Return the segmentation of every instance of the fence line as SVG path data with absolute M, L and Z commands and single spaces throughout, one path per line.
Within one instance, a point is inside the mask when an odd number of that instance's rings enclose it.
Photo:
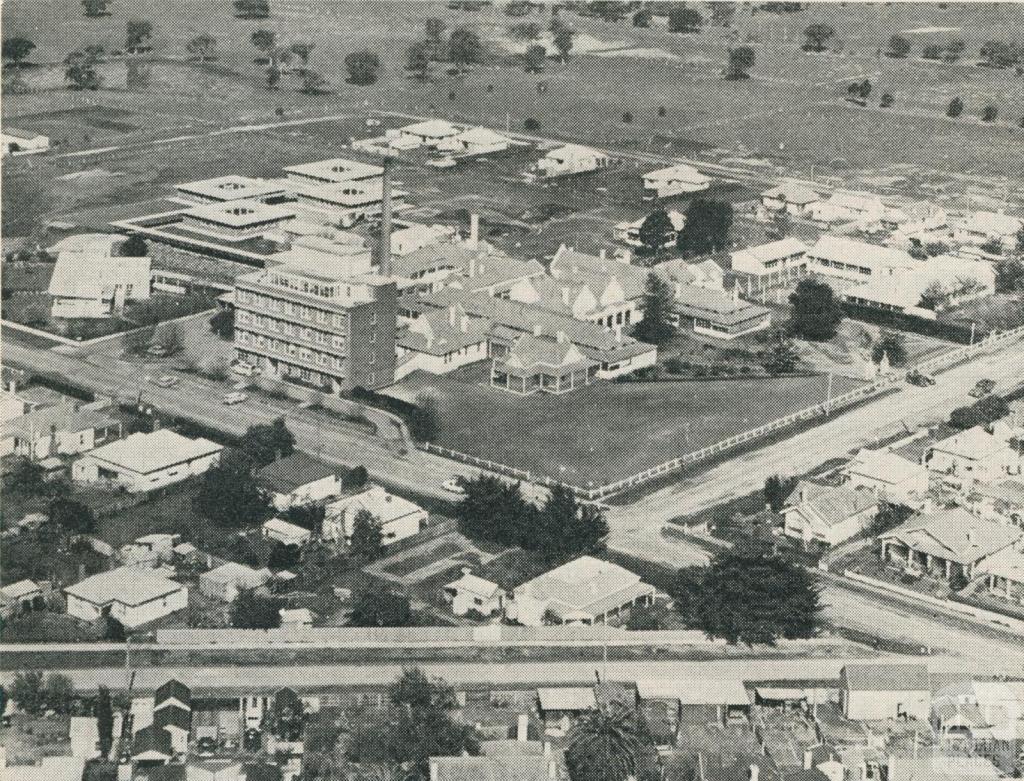
M 429 443 L 417 443 L 420 449 L 496 473 L 551 487 L 561 486 L 571 490 L 581 498 L 592 501 L 609 497 L 626 489 L 638 486 L 690 464 L 697 463 L 741 444 L 779 430 L 797 422 L 824 416 L 899 385 L 905 380 L 905 373 L 893 371 L 866 385 L 777 419 L 758 427 L 727 438 L 700 449 L 662 463 L 623 479 L 595 487 L 583 488 L 540 475 L 533 477 L 532 472 Z M 922 361 L 909 368 L 922 372 L 930 372 L 945 369 L 990 347 L 1024 336 L 1024 326 L 1000 332 L 993 332 L 974 344 L 960 346 Z

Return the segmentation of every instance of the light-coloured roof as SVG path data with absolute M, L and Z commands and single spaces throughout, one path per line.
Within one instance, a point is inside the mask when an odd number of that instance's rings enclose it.
M 295 212 L 287 207 L 266 204 L 256 200 L 240 200 L 199 206 L 186 210 L 183 214 L 188 217 L 230 228 L 240 228 L 284 221 L 295 217 Z
M 688 316 L 710 319 L 714 322 L 730 325 L 770 316 L 770 309 L 745 300 L 736 295 L 721 290 L 690 285 L 680 284 L 673 289 L 673 307 L 678 313 Z
M 340 499 L 328 505 L 327 510 L 328 515 L 334 515 L 349 514 L 354 517 L 360 510 L 366 510 L 383 524 L 422 511 L 421 507 L 402 497 L 388 493 L 382 486 L 372 485 L 360 493 Z
M 596 708 L 596 700 L 593 689 L 589 687 L 558 687 L 556 688 L 539 688 L 537 691 L 540 708 L 546 711 L 577 711 L 592 710 Z
M 364 180 L 310 185 L 301 185 L 294 188 L 300 202 L 311 201 L 349 208 L 380 202 L 383 197 L 383 182 L 377 178 Z M 391 188 L 392 199 L 396 200 L 407 195 L 407 191 Z
M 313 620 L 313 613 L 307 608 L 302 608 L 286 609 L 280 609 L 279 613 L 282 623 L 293 623 L 310 624 Z
M 505 136 L 489 128 L 483 127 L 475 127 L 453 136 L 452 140 L 472 145 L 496 145 L 504 143 L 507 144 L 511 141 Z
M 84 771 L 85 759 L 80 757 L 62 756 L 44 756 L 39 765 L 8 765 L 2 769 L 4 781 L 81 781 Z
M 2 135 L 25 140 L 31 140 L 37 138 L 45 138 L 47 137 L 35 131 L 26 130 L 4 126 L 2 130 Z
M 880 482 L 896 485 L 911 477 L 913 473 L 925 471 L 924 467 L 901 456 L 887 449 L 878 449 L 874 450 L 862 448 L 847 465 L 844 471 L 850 474 L 862 476 Z
M 446 272 L 451 274 L 449 283 L 468 291 L 481 290 L 509 285 L 520 279 L 543 275 L 545 269 L 536 261 L 524 261 L 507 255 L 490 247 L 475 249 L 463 243 L 446 242 L 425 246 L 401 256 L 392 258 L 392 270 L 398 276 L 415 280 L 428 274 Z
M 567 338 L 563 340 L 537 337 L 528 333 L 518 338 L 508 354 L 499 362 L 508 367 L 526 368 L 545 367 L 556 369 L 564 369 L 568 367 L 590 366 L 594 363 L 584 357 Z
M 70 298 L 112 298 L 115 286 L 128 284 L 145 285 L 144 289 L 135 292 L 142 293 L 148 290 L 151 262 L 149 257 L 112 256 L 104 253 L 64 251 L 58 254 L 48 288 L 49 295 Z
M 676 165 L 660 169 L 644 174 L 643 178 L 646 180 L 679 181 L 690 182 L 696 184 L 703 184 L 711 181 L 710 177 L 706 176 L 698 171 L 696 168 L 688 164 L 682 163 Z
M 291 537 L 308 537 L 312 534 L 308 529 L 286 521 L 280 518 L 271 518 L 263 524 L 263 528 L 268 531 L 275 532 L 281 535 Z
M 639 576 L 615 564 L 587 556 L 582 556 L 521 585 L 515 589 L 516 599 L 526 597 L 549 604 L 549 608 L 564 616 L 588 611 L 594 606 L 623 594 L 631 597 L 636 586 L 642 583 Z M 653 587 L 644 585 L 646 591 L 653 593 Z
M 293 173 L 304 177 L 317 179 L 324 182 L 333 182 L 338 183 L 382 176 L 384 171 L 382 167 L 357 161 L 340 158 L 326 160 L 290 166 L 283 169 L 286 173 Z
M 412 124 L 401 128 L 402 133 L 429 138 L 441 138 L 459 134 L 459 128 L 444 120 L 438 119 L 431 119 Z
M 859 265 L 880 270 L 890 269 L 895 270 L 907 270 L 916 268 L 920 263 L 903 250 L 867 243 L 844 237 L 827 235 L 821 237 L 815 245 L 808 250 L 806 255 L 827 260 Z
M 23 415 L 12 419 L 3 425 L 3 437 L 18 436 L 40 438 L 50 435 L 51 427 L 56 427 L 56 431 L 62 433 L 76 433 L 91 430 L 108 428 L 116 425 L 118 421 L 104 411 L 89 409 L 75 409 L 75 405 L 62 404 L 55 406 L 38 408 Z
M 982 460 L 1000 451 L 1005 450 L 1007 446 L 1004 441 L 988 432 L 985 427 L 979 425 L 961 432 L 935 443 L 932 447 L 932 451 L 937 451 L 965 459 Z
M 467 347 L 480 344 L 487 341 L 487 326 L 478 319 L 469 318 L 461 307 L 453 306 L 446 310 L 431 310 L 423 313 L 411 324 L 399 332 L 396 339 L 399 346 L 412 351 L 436 355 L 446 355 Z
M 807 246 L 798 239 L 790 237 L 776 241 L 743 249 L 732 254 L 734 268 L 737 256 L 747 255 L 761 263 L 788 257 L 806 252 Z
M 894 757 L 892 762 L 886 764 L 889 769 L 888 781 L 995 781 L 1001 778 L 1005 778 L 989 760 L 978 756 L 959 756 L 944 753 L 929 757 Z
M 174 465 L 218 453 L 223 450 L 223 446 L 202 438 L 190 439 L 168 429 L 160 429 L 151 433 L 134 433 L 123 439 L 90 451 L 85 457 L 96 459 L 139 474 L 148 474 L 162 470 Z
M 794 183 L 784 183 L 776 187 L 769 189 L 762 194 L 762 198 L 776 199 L 799 205 L 805 205 L 819 201 L 819 195 L 808 188 L 802 186 Z
M 226 585 L 233 585 L 245 588 L 254 588 L 263 584 L 267 581 L 268 571 L 264 569 L 258 570 L 236 562 L 228 562 L 201 575 L 201 578 Z
M 19 599 L 33 593 L 41 591 L 41 587 L 31 579 L 23 579 L 0 589 L 0 594 L 7 599 Z
M 1024 226 L 1024 219 L 1011 215 L 988 211 L 979 211 L 971 214 L 962 222 L 962 226 L 967 230 L 994 237 L 1009 236 L 1014 234 Z
M 486 599 L 492 598 L 501 589 L 497 584 L 470 573 L 464 573 L 459 579 L 448 584 L 443 588 L 465 592 Z
M 863 663 L 859 664 L 848 664 L 841 670 L 841 682 L 849 691 L 930 691 L 930 680 L 927 666 L 923 664 L 879 663 Z
M 958 507 L 936 511 L 933 515 L 917 515 L 898 528 L 880 535 L 879 540 L 898 541 L 918 551 L 962 564 L 973 564 L 1020 541 L 1024 532 L 1020 528 L 977 517 Z
M 843 297 L 864 299 L 875 303 L 888 304 L 905 308 L 919 306 L 923 295 L 933 285 L 940 285 L 951 292 L 967 282 L 974 282 L 984 289 L 993 290 L 995 283 L 995 271 L 991 263 L 966 260 L 949 256 L 934 257 L 916 268 L 878 277 L 845 291 Z
M 237 175 L 228 175 L 213 178 L 178 184 L 174 186 L 178 191 L 220 201 L 225 201 L 261 197 L 274 194 L 282 193 L 284 188 L 279 181 L 270 181 L 263 179 Z
M 683 705 L 718 705 L 741 706 L 750 704 L 750 698 L 741 680 L 727 679 L 701 678 L 703 679 L 641 679 L 636 682 L 639 698 L 644 699 L 677 700 Z
M 595 159 L 607 158 L 609 156 L 604 153 L 588 147 L 572 144 L 568 144 L 551 150 L 544 156 L 548 158 L 560 160 L 575 158 L 584 159 L 592 158 Z
M 51 254 L 59 254 L 65 252 L 78 252 L 99 255 L 110 255 L 113 251 L 113 247 L 123 241 L 126 237 L 120 234 L 100 233 L 92 233 L 73 234 L 64 238 L 47 248 L 47 252 Z
M 998 483 L 980 485 L 974 490 L 983 496 L 994 499 L 1012 506 L 1024 507 L 1024 482 L 1010 479 Z
M 566 781 L 568 776 L 562 751 L 555 751 L 549 756 L 530 754 L 442 757 L 432 757 L 429 761 L 432 781 Z
M 129 606 L 139 606 L 179 591 L 184 588 L 181 584 L 148 570 L 134 567 L 123 567 L 96 574 L 64 589 L 66 593 L 98 606 L 103 606 L 116 602 Z

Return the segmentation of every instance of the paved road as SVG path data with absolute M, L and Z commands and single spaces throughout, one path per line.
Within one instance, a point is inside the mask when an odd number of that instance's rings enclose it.
M 819 678 L 836 680 L 843 665 L 849 662 L 864 662 L 865 657 L 853 658 L 815 658 L 787 659 L 769 658 L 704 661 L 609 661 L 606 666 L 601 662 L 554 662 L 476 663 L 449 662 L 417 664 L 430 676 L 439 676 L 456 685 L 493 685 L 520 688 L 537 684 L 593 684 L 596 671 L 611 680 L 664 679 L 722 679 L 767 680 Z M 383 686 L 402 674 L 403 664 L 372 664 L 364 665 L 332 665 L 139 668 L 136 672 L 135 689 L 151 691 L 172 677 L 197 690 L 230 690 L 273 689 L 287 685 L 299 689 L 338 686 Z M 125 688 L 128 674 L 124 667 L 77 670 L 52 670 L 67 675 L 79 690 L 93 690 L 102 684 L 114 689 Z M 1004 669 L 995 665 L 973 668 L 954 658 L 933 657 L 924 660 L 932 673 L 998 672 Z M 8 684 L 15 673 L 0 673 L 0 682 Z M 891 657 L 905 662 L 907 657 Z

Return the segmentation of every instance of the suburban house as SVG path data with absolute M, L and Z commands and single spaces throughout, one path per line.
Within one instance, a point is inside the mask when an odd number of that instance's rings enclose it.
M 469 364 L 484 360 L 488 357 L 489 334 L 486 323 L 471 319 L 460 305 L 455 304 L 446 310 L 433 310 L 421 313 L 398 332 L 396 339 L 398 361 L 396 371 L 396 381 L 418 369 L 435 374 L 443 374 Z
M 876 721 L 894 718 L 910 718 L 925 721 L 930 717 L 931 697 L 931 685 L 927 666 L 922 664 L 874 663 L 844 665 L 840 674 L 840 704 L 844 717 L 856 721 Z
M 782 211 L 792 215 L 798 216 L 806 214 L 811 207 L 818 203 L 820 199 L 817 193 L 810 189 L 794 183 L 785 183 L 765 191 L 761 196 L 761 204 L 767 209 L 774 211 Z
M 674 287 L 676 283 L 714 290 L 724 290 L 725 284 L 725 273 L 722 267 L 710 259 L 695 263 L 682 259 L 672 259 L 655 265 L 651 269 Z
M 650 201 L 703 191 L 709 189 L 712 179 L 699 172 L 696 168 L 687 164 L 679 164 L 666 168 L 657 170 L 643 175 L 643 201 Z
M 51 456 L 64 455 L 75 455 L 89 451 L 101 444 L 120 438 L 122 429 L 121 422 L 103 409 L 98 409 L 91 405 L 82 405 L 75 403 L 36 409 L 6 422 L 0 428 L 0 455 L 16 454 L 34 459 L 44 459 Z
M 557 737 L 566 735 L 570 729 L 574 720 L 582 714 L 598 709 L 593 687 L 552 687 L 537 689 L 538 713 L 545 726 L 545 734 Z
M 978 246 L 993 241 L 1001 243 L 1006 250 L 1015 247 L 1017 234 L 1024 226 L 1024 219 L 1000 212 L 980 211 L 971 214 L 962 220 L 954 224 L 953 239 L 959 243 Z
M 682 717 L 688 722 L 714 724 L 725 726 L 732 721 L 746 721 L 751 709 L 751 699 L 741 679 L 641 679 L 636 682 L 640 703 L 649 707 L 655 703 L 663 704 L 665 715 L 670 723 L 678 724 Z
M 50 138 L 37 132 L 18 129 L 10 127 L 4 127 L 0 137 L 0 143 L 2 143 L 2 156 L 34 154 L 48 151 L 50 144 Z
M 282 457 L 259 469 L 257 476 L 257 483 L 270 494 L 276 510 L 283 511 L 293 506 L 314 503 L 341 494 L 340 469 L 302 451 L 295 451 L 289 455 Z
M 427 525 L 429 517 L 427 511 L 405 498 L 391 494 L 380 486 L 368 485 L 362 491 L 342 498 L 327 505 L 322 534 L 325 540 L 350 542 L 356 517 L 362 511 L 366 511 L 382 525 L 383 543 L 387 545 L 414 535 Z
M 474 237 L 477 231 L 475 215 L 471 215 L 471 235 L 467 241 L 431 244 L 391 259 L 392 269 L 402 292 L 406 294 L 416 293 L 427 294 L 449 286 L 472 292 L 481 291 L 493 296 L 502 295 L 519 281 L 544 276 L 544 268 L 536 261 L 523 261 L 509 256 Z
M 781 281 L 806 270 L 805 256 L 807 251 L 807 246 L 796 238 L 786 238 L 773 242 L 736 251 L 730 255 L 732 271 L 755 276 L 759 281 Z
M 291 629 L 291 630 L 312 628 L 314 615 L 308 608 L 299 608 L 289 609 L 283 608 L 279 610 L 280 622 L 281 629 Z
M 825 235 L 806 251 L 807 271 L 829 277 L 860 282 L 916 270 L 920 263 L 903 250 L 871 244 L 839 236 Z
M 463 157 L 477 156 L 501 152 L 507 150 L 511 144 L 510 139 L 488 128 L 482 127 L 476 127 L 442 139 L 436 145 L 437 151 Z
M 562 394 L 589 384 L 597 375 L 598 365 L 584 356 L 576 346 L 571 343 L 564 332 L 559 332 L 554 341 L 529 334 L 518 336 L 508 353 L 492 360 L 490 385 L 520 395 L 530 395 L 536 393 Z
M 134 433 L 125 438 L 97 448 L 75 461 L 72 466 L 72 477 L 75 482 L 88 483 L 104 482 L 123 486 L 129 492 L 146 491 L 172 484 L 203 473 L 218 463 L 223 446 L 202 438 L 190 439 L 167 429 L 160 429 L 151 433 Z
M 0 588 L 0 614 L 6 617 L 28 612 L 42 605 L 44 596 L 42 587 L 34 581 L 29 579 L 24 579 Z
M 172 561 L 174 557 L 174 547 L 180 543 L 180 534 L 153 533 L 139 538 L 122 546 L 118 551 L 118 558 L 125 565 L 157 567 L 162 563 Z
M 955 574 L 960 574 L 969 581 L 986 569 L 988 560 L 1000 552 L 1013 548 L 1018 549 L 1024 533 L 1021 528 L 979 518 L 959 507 L 935 511 L 931 514 L 915 516 L 899 527 L 879 536 L 882 560 L 908 571 L 925 573 L 948 580 Z
M 971 512 L 980 517 L 1014 526 L 1024 527 L 1024 481 L 1017 479 L 1008 479 L 995 483 L 979 483 L 967 497 L 967 505 Z
M 93 575 L 64 589 L 67 602 L 67 614 L 85 621 L 92 621 L 108 616 L 115 619 L 128 628 L 133 629 L 188 607 L 188 592 L 186 587 L 150 570 L 133 567 L 123 567 Z
M 104 318 L 123 310 L 126 303 L 151 298 L 151 261 L 149 257 L 130 257 L 110 254 L 106 252 L 60 252 L 57 257 L 47 291 L 52 298 L 51 316 L 61 318 Z
M 534 169 L 527 173 L 527 178 L 552 178 L 560 176 L 588 173 L 609 167 L 612 163 L 611 157 L 597 150 L 578 145 L 571 144 L 551 150 L 538 160 Z
M 809 217 L 820 226 L 826 228 L 838 224 L 854 222 L 865 224 L 877 223 L 886 212 L 887 207 L 878 196 L 870 193 L 842 190 L 838 190 L 826 201 L 814 203 L 808 210 Z
M 524 626 L 541 626 L 548 623 L 593 625 L 605 623 L 609 620 L 621 616 L 635 605 L 642 606 L 652 604 L 656 588 L 641 581 L 640 577 L 617 565 L 584 555 L 515 588 L 506 606 L 506 615 Z
M 266 584 L 272 576 L 269 570 L 265 568 L 258 570 L 236 562 L 228 562 L 199 576 L 199 591 L 205 596 L 225 602 L 233 602 L 241 591 L 256 589 Z
M 646 215 L 635 220 L 619 223 L 614 226 L 613 233 L 615 240 L 634 247 L 644 246 L 640 236 L 641 227 L 648 218 Z M 685 226 L 685 215 L 678 211 L 668 209 L 666 213 L 672 226 L 666 233 L 661 248 L 673 247 L 677 241 L 678 233 Z
M 855 305 L 932 319 L 936 318 L 936 312 L 994 294 L 996 277 L 992 264 L 982 261 L 973 261 L 947 255 L 928 259 L 917 268 L 873 279 L 843 292 L 844 300 Z
M 894 502 L 905 503 L 924 497 L 929 487 L 929 474 L 927 468 L 885 448 L 872 450 L 863 447 L 843 468 L 842 472 L 850 488 L 864 488 L 870 490 L 880 497 Z
M 1017 681 L 992 681 L 970 680 L 954 683 L 941 689 L 934 696 L 932 702 L 932 725 L 942 738 L 954 738 L 961 736 L 970 740 L 967 748 L 976 750 L 995 741 L 1016 748 L 1024 735 L 1024 684 Z
M 175 199 L 189 204 L 198 205 L 243 200 L 254 200 L 266 202 L 268 200 L 283 197 L 285 193 L 285 188 L 279 179 L 275 181 L 238 175 L 223 176 L 175 185 L 176 194 Z
M 738 286 L 730 292 L 677 283 L 673 288 L 672 317 L 677 327 L 690 329 L 699 334 L 725 340 L 729 340 L 768 328 L 771 323 L 771 310 L 741 298 Z
M 997 423 L 990 426 L 977 426 L 958 433 L 933 444 L 924 459 L 929 470 L 940 474 L 953 481 L 995 482 L 1011 474 L 1020 474 L 1021 456 L 1009 446 L 1008 437 L 1000 435 L 1005 429 Z
M 835 546 L 868 529 L 879 508 L 879 500 L 875 492 L 866 488 L 852 488 L 847 485 L 833 487 L 802 480 L 798 484 L 782 509 L 785 535 L 808 544 L 813 541 Z
M 983 564 L 984 580 L 988 593 L 1018 604 L 1024 604 L 1024 552 L 1017 547 L 1009 547 L 995 554 Z
M 443 588 L 445 598 L 451 602 L 453 614 L 457 616 L 464 616 L 472 610 L 487 617 L 500 613 L 504 605 L 505 591 L 497 584 L 472 574 L 469 568 L 463 568 L 461 577 L 457 580 L 446 584 Z
M 180 229 L 228 243 L 235 243 L 275 234 L 296 217 L 295 210 L 286 206 L 269 204 L 257 199 L 249 199 L 206 204 L 190 208 L 181 213 Z
M 272 518 L 264 523 L 261 528 L 262 537 L 275 540 L 283 544 L 301 547 L 311 540 L 312 532 L 305 528 L 278 518 Z

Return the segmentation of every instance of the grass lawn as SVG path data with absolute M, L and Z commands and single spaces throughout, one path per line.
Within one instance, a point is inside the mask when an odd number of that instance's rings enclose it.
M 421 392 L 437 398 L 440 428 L 435 444 L 579 485 L 601 484 L 625 477 L 825 400 L 827 377 L 743 379 L 717 381 L 628 383 L 600 382 L 565 395 L 521 397 L 479 384 L 485 380 L 486 368 L 472 367 L 453 376 L 434 376 L 417 373 L 402 381 L 403 396 L 414 397 Z M 836 377 L 832 388 L 835 396 L 857 386 L 858 382 Z
M 944 312 L 939 315 L 939 321 L 950 320 L 961 322 L 977 322 L 980 327 L 995 330 L 1005 330 L 1021 326 L 1024 322 L 1024 300 L 1020 295 L 1004 294 L 996 294 Z
M 388 573 L 400 577 L 405 576 L 432 563 L 462 552 L 462 547 L 453 542 L 446 541 L 421 554 L 414 555 L 403 558 L 385 566 L 383 570 Z

